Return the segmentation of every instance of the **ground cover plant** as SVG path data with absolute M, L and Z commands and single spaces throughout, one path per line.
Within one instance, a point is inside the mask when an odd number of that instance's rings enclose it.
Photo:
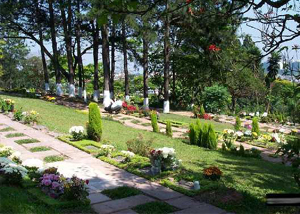
M 48 156 L 44 158 L 44 162 L 49 163 L 61 161 L 65 160 L 65 157 L 61 156 L 51 155 L 53 156 Z
M 36 147 L 30 148 L 31 153 L 32 152 L 38 152 L 47 151 L 51 150 L 51 148 L 43 146 L 38 146 L 40 147 Z
M 20 140 L 15 140 L 16 143 L 21 144 L 25 144 L 36 143 L 41 142 L 39 140 L 35 139 L 22 139 Z
M 138 195 L 143 193 L 139 190 L 135 188 L 124 186 L 120 187 L 118 187 L 114 189 L 111 189 L 103 190 L 101 193 L 107 196 L 113 200 L 115 200 L 128 197 Z
M 172 213 L 178 210 L 178 209 L 164 202 L 150 202 L 145 204 L 139 205 L 133 208 L 133 210 L 140 214 L 154 214 L 152 213 L 159 214 L 165 214 Z
M 239 213 L 274 213 L 274 209 L 266 207 L 264 202 L 265 194 L 270 193 L 289 193 L 298 192 L 298 188 L 292 176 L 293 172 L 291 168 L 280 164 L 271 163 L 260 159 L 238 156 L 220 151 L 214 151 L 196 146 L 188 145 L 181 139 L 173 139 L 161 134 L 134 129 L 113 121 L 103 120 L 103 140 L 109 141 L 118 150 L 127 150 L 126 142 L 135 138 L 142 134 L 145 140 L 153 140 L 152 148 L 170 147 L 175 149 L 177 158 L 182 159 L 182 165 L 186 171 L 176 175 L 175 180 L 178 181 L 183 178 L 190 181 L 199 180 L 201 185 L 201 191 L 192 194 L 200 195 L 220 188 L 220 186 L 227 188 L 234 188 L 238 193 L 242 194 L 243 198 L 239 203 L 231 202 L 214 201 L 213 204 L 232 212 Z M 74 109 L 58 105 L 48 102 L 36 99 L 13 97 L 16 102 L 16 108 L 22 107 L 25 111 L 34 109 L 40 113 L 40 124 L 46 126 L 52 131 L 56 131 L 68 134 L 69 128 L 75 125 L 84 125 L 88 119 L 87 115 L 79 113 Z M 204 168 L 211 166 L 216 166 L 224 173 L 220 181 L 211 181 L 203 178 L 202 172 Z M 134 170 L 138 173 L 136 166 L 143 168 L 149 166 L 149 162 L 138 160 L 129 164 L 123 164 L 115 161 L 114 163 L 124 167 L 127 170 Z M 159 182 L 174 189 L 179 188 L 168 179 L 163 179 Z M 294 210 L 290 208 L 282 209 L 276 208 L 283 213 L 293 213 Z M 112 162 L 112 158 L 102 157 L 109 162 Z M 213 121 L 205 121 L 208 123 L 217 123 Z M 192 118 L 184 117 L 182 118 L 192 120 Z M 185 191 L 188 194 L 192 191 Z M 142 162 L 145 166 L 140 166 Z M 220 124 L 223 126 L 228 124 Z M 64 120 L 64 123 L 59 122 Z
M 11 138 L 25 136 L 25 134 L 21 133 L 11 133 L 4 136 L 7 138 Z
M 14 131 L 16 130 L 11 127 L 5 127 L 7 128 L 0 129 L 0 132 L 5 132 Z

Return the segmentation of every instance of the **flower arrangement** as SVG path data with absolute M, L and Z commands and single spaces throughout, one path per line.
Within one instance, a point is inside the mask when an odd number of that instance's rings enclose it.
M 88 195 L 87 187 L 86 185 L 90 182 L 87 180 L 85 181 L 75 176 L 71 178 L 66 178 L 58 173 L 56 168 L 50 168 L 50 170 L 45 170 L 44 174 L 40 177 L 39 185 L 44 193 L 55 199 L 60 198 L 62 198 L 68 200 L 84 200 Z
M 32 110 L 28 112 L 23 112 L 22 114 L 24 117 L 24 122 L 25 124 L 38 123 L 39 117 L 39 113 L 36 111 Z
M 3 112 L 12 112 L 14 111 L 14 107 L 15 101 L 11 99 L 3 99 L 1 102 L 2 113 Z
M 84 137 L 84 127 L 80 126 L 74 126 L 69 129 L 69 133 L 72 135 L 72 139 L 76 141 L 82 140 Z
M 22 180 L 27 174 L 27 169 L 19 165 L 7 157 L 0 157 L 0 177 L 3 177 L 4 182 L 10 184 L 16 185 L 20 185 L 22 181 Z
M 56 100 L 56 98 L 51 96 L 47 96 L 44 98 L 48 101 L 52 102 Z
M 134 157 L 135 155 L 133 152 L 129 151 L 123 151 L 125 150 L 121 151 L 122 154 L 128 157 Z
M 218 167 L 212 166 L 211 167 L 203 169 L 203 174 L 205 178 L 215 181 L 215 180 L 219 180 L 221 177 L 223 173 Z
M 176 169 L 180 166 L 181 160 L 177 160 L 176 156 L 174 155 L 176 154 L 174 149 L 173 148 L 163 147 L 164 148 L 155 149 L 151 150 L 150 155 L 150 161 L 153 168 L 157 168 L 159 172 L 160 171 L 174 170 Z
M 100 147 L 100 152 L 99 150 L 98 156 L 106 156 L 106 157 L 111 155 L 112 152 L 115 151 L 115 147 L 111 145 L 107 145 L 105 144 Z

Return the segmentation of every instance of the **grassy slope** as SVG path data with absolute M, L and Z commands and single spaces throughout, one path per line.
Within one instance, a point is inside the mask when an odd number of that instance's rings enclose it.
M 248 213 L 251 211 L 256 212 L 260 209 L 264 209 L 263 203 L 256 203 L 260 200 L 264 198 L 266 193 L 274 192 L 281 193 L 297 192 L 298 190 L 292 177 L 292 172 L 290 167 L 286 167 L 280 164 L 274 164 L 259 159 L 239 157 L 217 151 L 210 151 L 194 146 L 187 145 L 179 139 L 172 139 L 163 135 L 130 128 L 116 122 L 103 120 L 104 135 L 104 139 L 108 140 L 119 149 L 126 149 L 126 141 L 135 137 L 139 134 L 143 134 L 145 138 L 149 139 L 154 138 L 154 147 L 163 147 L 161 146 L 173 147 L 176 149 L 178 158 L 183 159 L 183 166 L 197 173 L 201 173 L 203 168 L 207 166 L 214 165 L 218 166 L 224 173 L 224 181 L 226 186 L 235 188 L 239 191 L 248 193 L 249 197 L 247 202 L 242 210 Z M 41 117 L 41 124 L 47 126 L 49 129 L 62 132 L 67 133 L 70 127 L 76 125 L 85 125 L 87 119 L 87 115 L 81 114 L 70 108 L 55 105 L 51 103 L 39 100 L 33 99 L 10 97 L 16 101 L 16 109 L 21 107 L 25 110 L 35 110 L 39 112 Z

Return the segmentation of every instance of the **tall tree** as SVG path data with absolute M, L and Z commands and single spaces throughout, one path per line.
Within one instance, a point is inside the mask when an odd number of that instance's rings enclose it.
M 94 69 L 94 73 L 93 88 L 94 86 L 93 100 L 96 102 L 98 102 L 100 97 L 99 86 L 99 65 L 98 61 L 99 49 L 99 26 L 96 20 L 93 20 L 91 24 L 92 24 L 93 44 L 93 51 Z
M 128 63 L 127 48 L 126 31 L 126 24 L 125 19 L 124 17 L 122 24 L 122 38 L 123 44 L 122 48 L 123 52 L 123 65 L 125 80 L 125 99 L 128 100 L 129 100 L 129 82 Z
M 163 112 L 165 113 L 169 113 L 170 109 L 169 96 L 169 82 L 170 58 L 170 29 L 169 10 L 169 0 L 165 0 L 165 12 L 164 31 L 164 105 Z
M 116 29 L 115 24 L 112 20 L 111 38 L 111 66 L 110 83 L 110 95 L 113 100 L 114 97 L 114 86 L 115 70 L 115 45 L 116 33 Z
M 108 28 L 107 24 L 103 24 L 101 28 L 102 40 L 102 58 L 103 62 L 104 78 L 104 93 L 103 91 L 104 97 L 103 102 L 105 103 L 109 98 L 110 100 L 110 67 L 109 48 L 109 43 L 108 32 Z

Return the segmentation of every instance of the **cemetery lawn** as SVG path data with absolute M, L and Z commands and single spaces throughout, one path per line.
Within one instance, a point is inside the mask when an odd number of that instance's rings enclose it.
M 223 171 L 223 177 L 221 181 L 226 188 L 233 188 L 243 196 L 242 202 L 238 203 L 225 203 L 218 201 L 211 201 L 209 202 L 229 211 L 233 211 L 237 213 L 274 213 L 279 210 L 282 211 L 277 213 L 292 213 L 296 210 L 289 208 L 281 209 L 277 208 L 269 208 L 265 206 L 265 194 L 270 193 L 292 193 L 299 192 L 298 188 L 292 176 L 292 171 L 291 167 L 287 167 L 280 164 L 271 163 L 260 159 L 254 158 L 240 157 L 219 151 L 212 151 L 195 146 L 189 145 L 183 139 L 173 139 L 164 135 L 135 129 L 114 121 L 103 120 L 103 139 L 110 142 L 119 150 L 127 150 L 126 141 L 130 140 L 141 134 L 147 139 L 154 139 L 153 147 L 157 148 L 162 147 L 174 147 L 178 158 L 182 160 L 183 167 L 191 171 L 196 175 L 201 175 L 203 168 L 211 166 L 217 166 Z M 40 124 L 49 128 L 50 130 L 67 134 L 70 127 L 75 126 L 85 126 L 88 119 L 87 115 L 79 113 L 74 109 L 58 105 L 38 99 L 23 98 L 10 96 L 2 96 L 2 98 L 10 98 L 16 101 L 15 108 L 17 109 L 21 108 L 25 111 L 36 110 L 40 115 Z

